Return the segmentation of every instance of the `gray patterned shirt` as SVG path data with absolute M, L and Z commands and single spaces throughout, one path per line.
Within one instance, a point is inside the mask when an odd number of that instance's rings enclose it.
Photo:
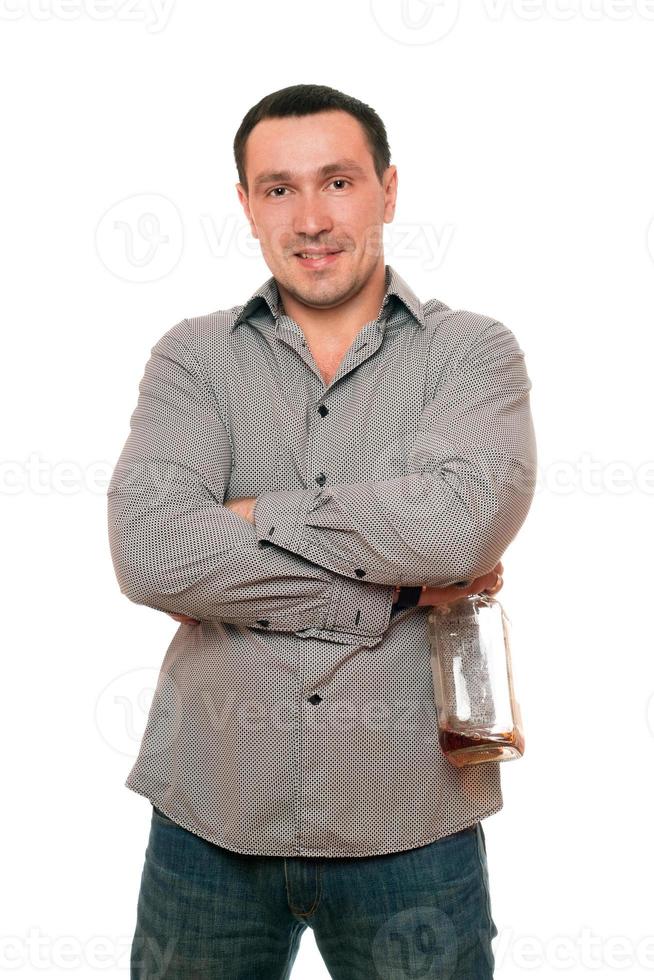
M 325 385 L 298 323 L 284 313 L 273 276 L 244 305 L 182 320 L 167 331 L 150 350 L 128 436 L 107 489 L 110 552 L 121 591 L 133 602 L 201 620 L 179 626 L 164 657 L 139 752 L 125 783 L 186 829 L 224 848 L 255 855 L 349 857 L 388 853 L 424 845 L 501 810 L 500 762 L 455 768 L 439 747 L 425 606 L 391 612 L 394 585 L 445 585 L 477 577 L 495 566 L 527 516 L 535 488 L 536 450 L 524 356 L 511 330 L 490 316 L 454 309 L 435 299 L 422 303 L 396 271 L 386 264 L 386 293 L 378 316 L 358 332 L 330 384 Z M 257 496 L 253 524 L 224 506 L 226 499 Z

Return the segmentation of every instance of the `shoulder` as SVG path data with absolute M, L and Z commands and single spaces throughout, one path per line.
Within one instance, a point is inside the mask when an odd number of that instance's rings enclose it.
M 157 345 L 174 347 L 183 351 L 203 362 L 209 354 L 213 357 L 223 349 L 228 347 L 231 328 L 244 306 L 241 305 L 185 318 L 172 325 L 157 341 Z
M 449 336 L 472 340 L 489 330 L 495 324 L 499 323 L 499 320 L 491 315 L 460 308 L 451 308 L 442 301 L 437 299 L 430 299 L 423 303 L 423 311 L 427 328 L 430 335 Z
M 451 308 L 438 299 L 430 299 L 423 304 L 427 333 L 432 350 L 441 352 L 456 360 L 475 352 L 501 348 L 522 354 L 516 335 L 503 321 L 492 315 L 462 308 Z
M 225 393 L 229 385 L 229 379 L 235 377 L 233 346 L 230 341 L 231 328 L 244 306 L 235 306 L 230 308 L 185 318 L 180 320 L 162 334 L 152 348 L 151 353 L 173 361 L 184 371 L 185 377 L 192 378 L 195 386 L 203 389 L 217 405 L 222 417 L 227 418 L 228 404 Z

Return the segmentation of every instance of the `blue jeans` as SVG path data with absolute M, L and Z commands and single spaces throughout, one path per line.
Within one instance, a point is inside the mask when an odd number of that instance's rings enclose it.
M 480 823 L 421 847 L 391 854 L 348 858 L 322 858 L 243 855 L 220 847 L 184 829 L 154 807 L 138 899 L 136 926 L 131 949 L 131 980 L 283 980 L 290 976 L 303 931 L 309 926 L 331 977 L 337 980 L 419 980 L 492 980 L 494 963 L 491 941 L 498 933 L 491 914 L 484 832 Z

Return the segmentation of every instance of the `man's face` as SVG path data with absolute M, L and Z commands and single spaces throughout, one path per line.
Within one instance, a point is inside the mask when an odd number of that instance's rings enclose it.
M 386 168 L 381 185 L 374 169 L 373 158 L 359 121 L 344 111 L 332 110 L 307 116 L 264 119 L 255 126 L 247 139 L 245 165 L 249 194 L 239 182 L 237 189 L 253 234 L 260 241 L 263 257 L 273 276 L 300 302 L 316 308 L 335 307 L 359 291 L 383 258 L 383 224 L 393 219 L 397 186 L 396 167 Z M 298 253 L 309 251 L 323 253 L 317 259 L 303 259 Z

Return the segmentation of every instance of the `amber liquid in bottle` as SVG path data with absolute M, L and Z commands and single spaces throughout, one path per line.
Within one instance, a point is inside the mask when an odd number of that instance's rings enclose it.
M 524 738 L 518 728 L 506 732 L 490 733 L 483 735 L 479 733 L 465 734 L 443 726 L 439 732 L 439 743 L 453 765 L 460 767 L 474 762 L 508 760 L 521 757 L 524 751 Z

